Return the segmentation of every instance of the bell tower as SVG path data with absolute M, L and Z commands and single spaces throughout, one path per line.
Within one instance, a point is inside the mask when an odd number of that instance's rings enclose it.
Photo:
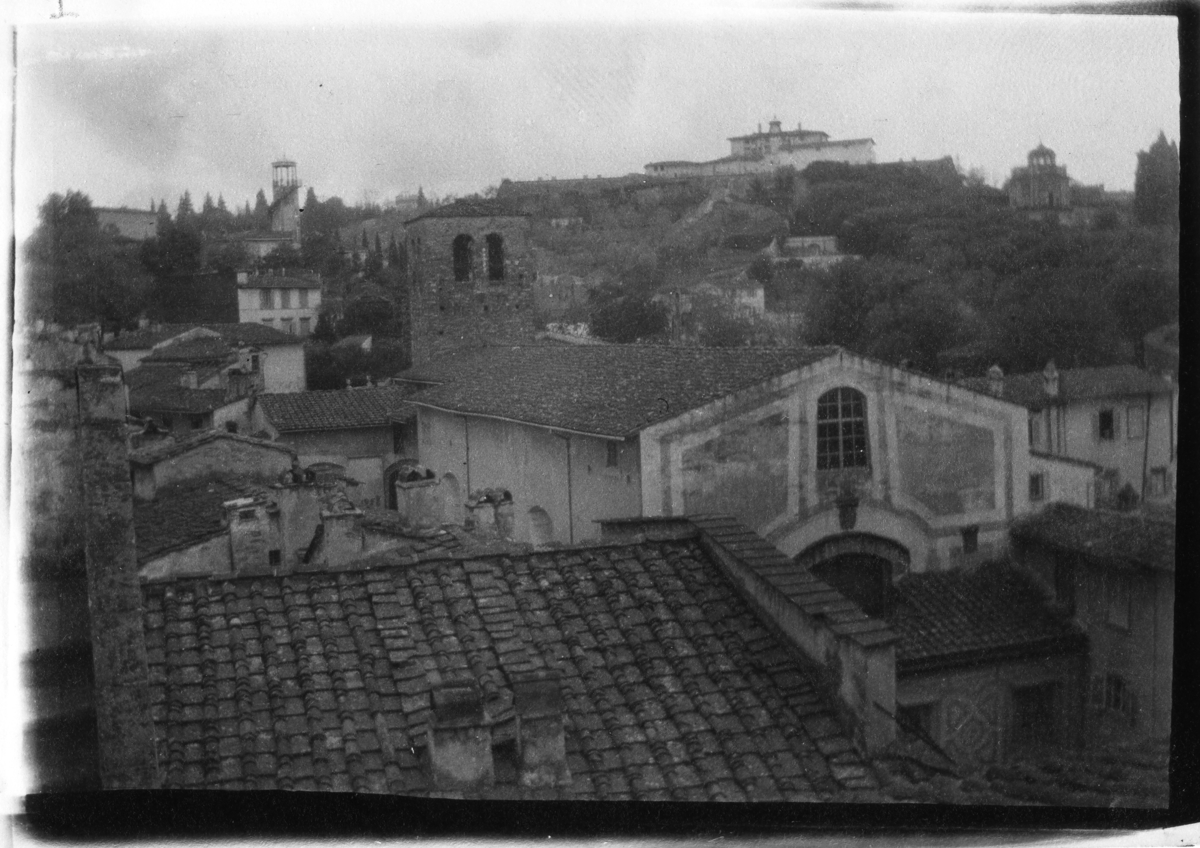
M 293 188 L 299 189 L 300 184 L 297 173 L 296 162 L 284 158 L 272 163 L 272 176 L 273 200 L 277 200 Z

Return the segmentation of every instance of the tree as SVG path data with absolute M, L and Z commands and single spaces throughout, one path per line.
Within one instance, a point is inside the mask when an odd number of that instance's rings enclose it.
M 419 187 L 417 197 L 417 210 L 425 210 L 429 204 L 423 191 L 423 187 Z
M 39 225 L 25 247 L 30 272 L 29 317 L 45 317 L 66 323 L 99 322 L 103 329 L 116 329 L 130 325 L 146 306 L 152 282 L 141 268 L 135 247 L 118 245 L 111 234 L 102 231 L 89 197 L 81 192 L 68 191 L 66 195 L 51 194 L 39 209 Z
M 1162 131 L 1148 151 L 1139 151 L 1135 182 L 1134 210 L 1139 223 L 1155 226 L 1167 225 L 1178 227 L 1179 205 L 1179 156 L 1176 142 L 1168 142 Z
M 270 226 L 270 215 L 269 206 L 264 192 L 261 188 L 257 194 L 255 200 L 255 204 L 252 217 L 252 227 L 259 230 L 267 230 Z
M 185 225 L 191 225 L 195 216 L 194 208 L 192 202 L 189 191 L 185 190 L 179 201 L 175 218 L 175 223 L 180 226 Z
M 590 294 L 592 310 L 589 323 L 592 334 L 604 340 L 621 343 L 641 341 L 662 335 L 668 326 L 667 310 L 661 303 L 653 302 L 646 293 L 627 293 L 618 286 L 608 286 L 592 290 Z

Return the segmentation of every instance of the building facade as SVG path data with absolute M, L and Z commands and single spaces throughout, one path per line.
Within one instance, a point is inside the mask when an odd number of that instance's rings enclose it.
M 1171 734 L 1175 591 L 1175 523 L 1142 515 L 1083 509 L 1056 504 L 1013 525 L 1012 546 L 1015 559 L 1039 579 L 1047 595 L 1055 600 L 1061 611 L 1087 633 L 1090 645 L 1087 696 L 1089 733 L 1098 740 L 1118 743 L 1140 738 L 1163 739 Z
M 767 131 L 763 132 L 760 124 L 758 132 L 749 135 L 730 138 L 731 151 L 729 156 L 708 162 L 666 161 L 649 163 L 644 168 L 648 176 L 665 177 L 728 176 L 771 172 L 779 168 L 790 166 L 800 170 L 817 161 L 828 161 L 862 164 L 874 162 L 874 143 L 872 139 L 832 140 L 826 132 L 805 130 L 799 124 L 795 130 L 783 130 L 780 120 L 771 120 Z
M 320 279 L 307 276 L 287 276 L 281 270 L 277 273 L 252 274 L 247 272 L 238 272 L 238 310 L 240 322 L 261 324 L 289 335 L 305 338 L 315 330 L 322 298 L 322 285 Z
M 829 538 L 844 536 L 891 562 L 897 573 L 939 569 L 977 561 L 1004 548 L 1008 520 L 1029 510 L 1027 416 L 1022 407 L 826 347 L 801 351 L 590 346 L 532 347 L 485 350 L 471 357 L 415 368 L 402 377 L 431 384 L 410 399 L 418 408 L 420 461 L 447 482 L 449 503 L 481 487 L 507 489 L 514 499 L 518 540 L 571 542 L 593 537 L 597 520 L 627 516 L 677 516 L 709 513 L 732 514 L 792 557 L 815 561 L 837 554 L 823 546 Z

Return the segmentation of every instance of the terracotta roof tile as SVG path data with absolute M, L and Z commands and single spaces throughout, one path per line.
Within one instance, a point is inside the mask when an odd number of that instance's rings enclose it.
M 1042 372 L 1004 375 L 1002 399 L 1035 409 L 1066 402 L 1124 396 L 1168 393 L 1172 391 L 1172 381 L 1133 365 L 1119 365 L 1103 367 L 1068 369 L 1059 370 L 1058 396 L 1050 396 L 1044 390 L 1044 380 Z M 989 377 L 976 377 L 961 380 L 963 386 L 982 393 L 989 393 Z
M 411 386 L 399 385 L 340 390 L 310 391 L 290 393 L 271 393 L 260 395 L 259 400 L 265 414 L 279 431 L 330 430 L 388 426 L 396 415 L 403 416 L 406 412 L 405 400 L 415 391 Z
M 151 412 L 174 412 L 200 414 L 210 412 L 225 405 L 228 401 L 226 389 L 193 389 L 185 387 L 181 382 L 187 371 L 196 371 L 198 384 L 206 383 L 218 374 L 217 369 L 209 367 L 197 367 L 181 363 L 160 363 L 140 366 L 125 373 L 125 378 L 129 391 L 129 406 L 131 411 L 144 414 Z
M 462 352 L 400 374 L 401 379 L 442 384 L 421 391 L 412 398 L 412 403 L 462 413 L 502 418 L 577 432 L 624 438 L 648 426 L 833 355 L 840 351 L 836 347 L 735 349 L 698 348 L 640 345 L 571 346 L 532 345 L 493 347 Z
M 264 346 L 284 344 L 293 345 L 301 343 L 299 339 L 260 323 L 238 323 L 190 324 L 166 324 L 122 334 L 105 345 L 106 350 L 130 350 L 149 349 L 158 344 L 193 329 L 200 327 L 219 333 L 224 341 L 231 346 Z
M 195 433 L 181 439 L 169 438 L 149 444 L 132 451 L 129 456 L 131 464 L 142 465 L 152 465 L 175 456 L 185 453 L 195 448 L 214 441 L 223 440 L 235 441 L 268 449 L 277 450 L 295 456 L 295 450 L 289 446 L 277 442 L 273 442 L 218 430 L 208 430 Z
M 546 797 L 617 800 L 832 800 L 878 783 L 817 697 L 799 662 L 773 637 L 693 540 L 506 556 L 475 557 L 402 567 L 270 577 L 178 581 L 144 586 L 153 702 L 168 705 L 155 715 L 168 787 L 301 788 L 429 794 L 423 759 L 431 674 L 468 673 L 489 700 L 496 738 L 511 738 L 512 695 L 504 668 L 518 660 L 560 671 L 571 782 Z M 534 797 L 514 784 L 509 751 L 496 747 L 498 786 L 478 791 L 483 797 Z M 633 625 L 622 610 L 661 597 L 653 626 Z M 704 598 L 725 597 L 729 613 L 719 619 L 694 614 Z M 750 660 L 761 655 L 776 658 L 774 671 Z M 510 610 L 504 622 L 489 613 L 502 605 Z M 231 722 L 212 721 L 226 707 Z M 653 627 L 671 634 L 658 644 Z M 829 757 L 816 747 L 824 739 Z
M 222 504 L 226 501 L 248 496 L 263 489 L 259 486 L 235 477 L 213 477 L 159 488 L 153 501 L 135 502 L 133 514 L 139 564 L 168 552 L 187 547 L 225 532 Z
M 1023 571 L 1006 563 L 989 563 L 972 570 L 910 573 L 894 584 L 894 605 L 887 619 L 899 636 L 896 648 L 897 672 L 902 673 L 1033 652 L 1064 653 L 1086 651 L 1086 636 L 1068 620 L 1053 612 L 1039 589 Z
M 1126 514 L 1104 510 L 1093 510 L 1055 502 L 1038 512 L 1014 522 L 1010 530 L 1013 540 L 1040 543 L 1058 549 L 1079 553 L 1095 559 L 1125 565 L 1135 564 L 1168 571 L 1175 571 L 1175 521 L 1138 514 Z

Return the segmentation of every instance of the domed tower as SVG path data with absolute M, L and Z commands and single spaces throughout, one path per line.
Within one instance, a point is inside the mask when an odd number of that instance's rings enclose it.
M 1028 154 L 1026 167 L 1014 168 L 1007 186 L 1011 207 L 1039 213 L 1053 209 L 1052 214 L 1057 215 L 1060 210 L 1067 210 L 1071 207 L 1070 180 L 1064 167 L 1057 165 L 1054 151 L 1040 143 Z

